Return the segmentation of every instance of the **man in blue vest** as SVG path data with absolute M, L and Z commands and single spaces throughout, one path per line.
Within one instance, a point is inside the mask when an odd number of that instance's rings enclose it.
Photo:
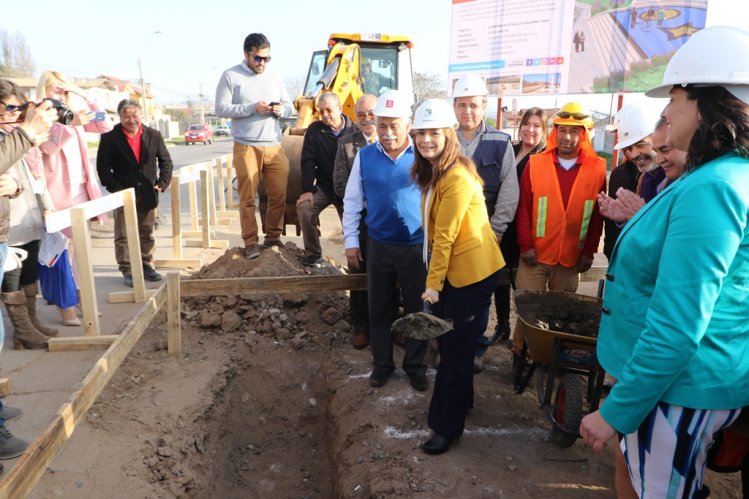
M 349 268 L 358 269 L 363 261 L 359 244 L 359 226 L 362 210 L 366 206 L 365 222 L 368 229 L 368 238 L 366 252 L 367 286 L 369 301 L 369 325 L 370 343 L 373 359 L 373 370 L 369 379 L 370 387 L 382 387 L 396 368 L 393 359 L 393 339 L 390 328 L 398 310 L 399 296 L 396 281 L 400 286 L 405 314 L 422 310 L 421 294 L 425 291 L 426 267 L 422 260 L 423 237 L 420 208 L 421 193 L 410 181 L 409 175 L 414 156 L 410 133 L 411 98 L 401 92 L 389 89 L 379 97 L 375 109 L 375 118 L 378 141 L 361 149 L 355 158 L 345 192 L 343 223 L 345 251 Z M 425 392 L 428 388 L 424 358 L 427 342 L 405 338 L 405 353 L 402 366 L 415 390 Z
M 457 133 L 463 154 L 471 158 L 475 164 L 484 184 L 483 188 L 487 210 L 492 228 L 500 244 L 508 224 L 513 221 L 518 204 L 519 190 L 515 166 L 515 158 L 509 135 L 487 125 L 485 121 L 488 92 L 483 78 L 473 74 L 467 74 L 458 79 L 453 89 L 454 109 L 459 126 Z M 497 287 L 494 294 L 497 320 L 492 342 L 508 339 L 510 331 L 510 285 L 502 284 Z M 478 373 L 483 369 L 483 357 L 490 342 L 489 338 L 482 334 L 477 338 L 478 346 L 474 363 L 474 371 Z

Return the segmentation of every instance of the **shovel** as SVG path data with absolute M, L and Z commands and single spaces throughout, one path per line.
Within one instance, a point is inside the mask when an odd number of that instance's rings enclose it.
M 435 338 L 453 329 L 452 324 L 431 314 L 431 302 L 424 300 L 423 311 L 409 314 L 395 321 L 391 326 L 391 332 L 394 334 L 402 334 L 408 337 L 419 340 L 426 340 Z

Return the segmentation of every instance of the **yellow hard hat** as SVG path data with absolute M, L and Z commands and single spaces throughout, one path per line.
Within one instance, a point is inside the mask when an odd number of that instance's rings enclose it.
M 575 101 L 571 101 L 562 106 L 552 119 L 552 123 L 556 126 L 560 125 L 581 126 L 591 129 L 594 127 L 594 121 L 589 113 L 580 102 Z

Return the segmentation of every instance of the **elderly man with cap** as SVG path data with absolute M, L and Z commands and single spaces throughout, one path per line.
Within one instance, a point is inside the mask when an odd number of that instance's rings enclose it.
M 473 74 L 467 74 L 458 79 L 453 90 L 453 107 L 459 127 L 457 133 L 462 153 L 472 159 L 483 182 L 483 190 L 486 206 L 492 229 L 497 239 L 501 243 L 503 234 L 515 216 L 519 196 L 514 153 L 510 140 L 510 136 L 487 125 L 485 121 L 488 92 L 483 78 Z M 510 331 L 510 285 L 498 285 L 494 293 L 497 321 L 492 341 L 496 342 L 501 338 L 508 338 Z M 490 341 L 483 333 L 478 338 L 478 346 L 474 363 L 474 370 L 479 373 L 482 369 L 482 360 Z
M 368 283 L 370 344 L 373 358 L 373 370 L 369 379 L 370 386 L 381 387 L 387 382 L 395 367 L 393 359 L 393 339 L 390 329 L 398 308 L 399 296 L 396 281 L 400 286 L 405 314 L 421 311 L 426 271 L 422 258 L 423 233 L 421 228 L 420 191 L 410 182 L 409 173 L 415 156 L 410 136 L 411 99 L 400 91 L 388 90 L 379 97 L 375 109 L 376 130 L 379 141 L 360 149 L 354 161 L 345 194 L 343 223 L 345 250 L 348 266 L 353 269 L 359 269 L 363 261 L 359 240 L 359 226 L 363 208 L 366 204 L 365 222 L 368 230 L 366 271 Z M 403 368 L 415 390 L 424 391 L 428 389 L 424 359 L 427 342 L 406 338 Z
M 617 191 L 622 188 L 633 193 L 637 193 L 643 174 L 649 173 L 647 183 L 647 191 L 651 192 L 650 185 L 652 180 L 657 178 L 662 170 L 658 168 L 655 151 L 652 146 L 652 134 L 659 115 L 651 110 L 658 107 L 647 106 L 643 103 L 631 103 L 622 107 L 617 114 L 614 127 L 618 134 L 618 141 L 614 148 L 623 151 L 627 159 L 624 163 L 614 168 L 610 175 L 608 196 L 612 199 L 617 199 Z M 605 221 L 604 248 L 604 254 L 609 258 L 621 229 L 620 224 L 606 217 Z
M 356 121 L 356 130 L 352 133 L 339 138 L 333 173 L 333 184 L 336 195 L 343 198 L 354 161 L 360 149 L 377 140 L 377 135 L 375 131 L 374 112 L 377 101 L 377 97 L 371 94 L 364 94 L 357 101 L 355 105 Z M 368 297 L 366 291 L 351 290 L 349 305 L 352 325 L 354 329 L 354 336 L 352 343 L 355 349 L 365 349 L 369 344 L 369 330 Z M 365 273 L 367 230 L 364 221 L 367 212 L 363 210 L 360 217 L 359 234 L 360 250 L 362 261 L 359 269 L 350 268 L 351 273 Z
M 531 156 L 520 182 L 520 198 L 517 215 L 517 228 L 521 257 L 517 277 L 518 289 L 576 292 L 580 274 L 590 268 L 602 234 L 603 220 L 597 205 L 597 194 L 606 188 L 606 169 L 605 160 L 597 156 L 590 141 L 589 131 L 594 121 L 578 102 L 571 102 L 564 105 L 552 120 L 554 126 L 549 136 L 545 152 Z M 516 329 L 513 340 L 513 352 L 519 355 L 524 341 Z

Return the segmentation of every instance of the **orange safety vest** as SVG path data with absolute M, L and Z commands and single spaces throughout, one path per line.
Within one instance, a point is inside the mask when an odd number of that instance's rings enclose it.
M 560 264 L 569 268 L 576 265 L 587 235 L 591 217 L 596 206 L 597 195 L 604 181 L 606 173 L 604 160 L 593 154 L 586 154 L 581 165 L 571 191 L 566 210 L 565 210 L 554 161 L 555 150 L 531 156 L 529 162 L 531 186 L 533 194 L 533 229 L 534 245 L 538 262 L 550 265 Z

